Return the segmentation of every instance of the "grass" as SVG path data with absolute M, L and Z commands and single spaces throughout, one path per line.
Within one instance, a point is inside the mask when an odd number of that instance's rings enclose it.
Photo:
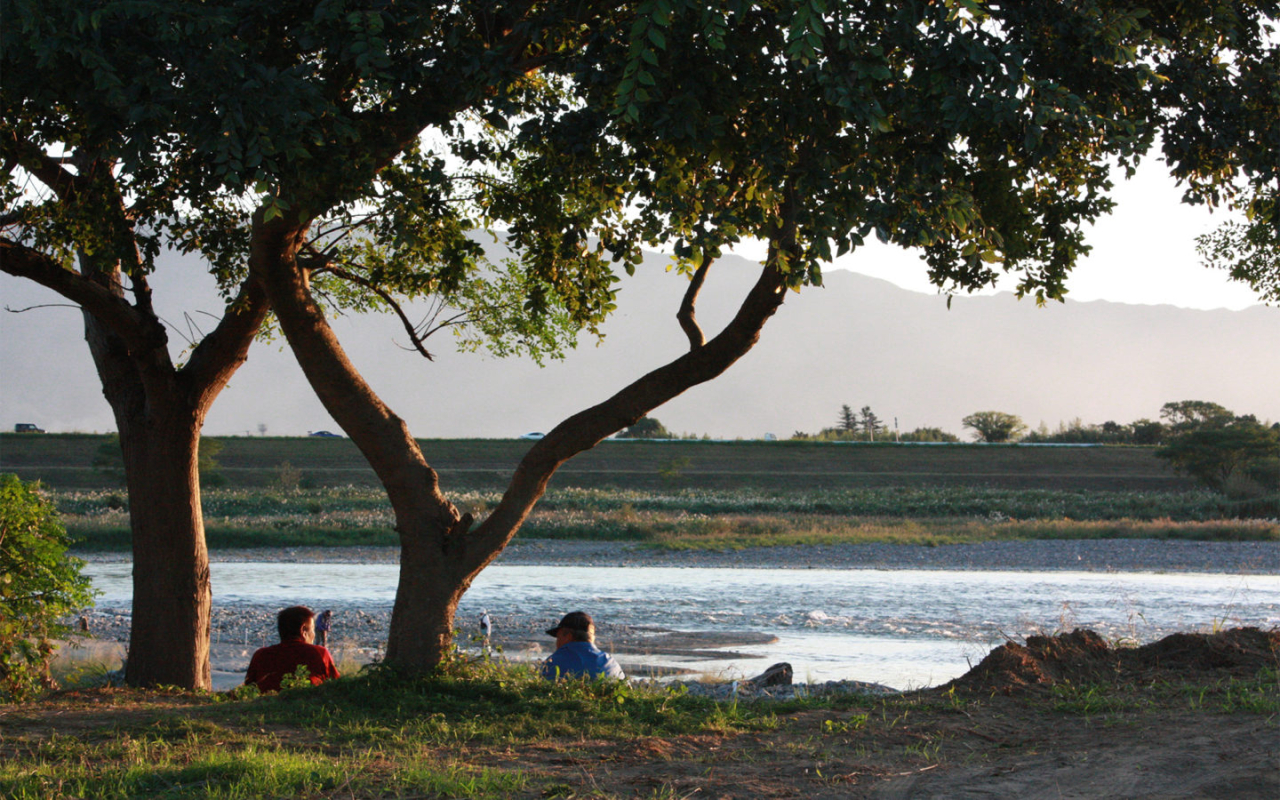
M 90 711 L 100 723 L 81 735 L 22 733 L 7 739 L 0 762 L 0 795 L 18 800 L 56 798 L 220 797 L 225 798 L 350 796 L 507 797 L 528 787 L 532 778 L 520 770 L 479 766 L 471 757 L 480 749 L 558 742 L 557 749 L 571 752 L 581 741 L 631 741 L 639 738 L 772 730 L 778 718 L 766 707 L 728 707 L 661 688 L 638 687 L 616 682 L 545 682 L 526 667 L 484 663 L 452 665 L 427 678 L 406 679 L 376 668 L 355 677 L 263 697 L 244 691 L 219 695 L 100 690 L 64 695 L 72 706 L 79 697 L 98 701 Z M 22 729 L 29 707 L 17 710 L 14 731 Z
M 731 550 L 752 547 L 854 543 L 887 543 L 935 546 L 1005 540 L 1127 538 L 1280 541 L 1280 522 L 1222 518 L 1222 500 L 1209 492 L 1094 492 L 933 487 L 790 492 L 770 492 L 747 488 L 731 490 L 670 489 L 660 492 L 626 489 L 563 489 L 550 491 L 521 530 L 520 538 L 625 541 L 658 548 Z M 315 489 L 206 489 L 203 499 L 207 537 L 211 549 L 322 546 L 397 546 L 391 509 L 380 489 L 347 486 Z M 81 551 L 124 551 L 130 546 L 127 498 L 112 490 L 54 491 L 58 509 Z M 500 500 L 497 492 L 473 491 L 453 495 L 459 507 L 482 518 Z
M 797 442 L 677 442 L 607 442 L 567 463 L 520 533 L 523 538 L 629 541 L 657 548 L 726 550 L 763 546 L 881 542 L 938 546 L 987 541 L 1046 538 L 1156 538 L 1216 540 L 1280 540 L 1280 523 L 1273 519 L 1237 521 L 1243 509 L 1170 473 L 1148 447 L 1053 448 L 972 446 L 925 447 Z M 322 546 L 396 546 L 391 507 L 352 443 L 344 439 L 231 437 L 220 439 L 218 486 L 206 479 L 202 500 L 209 546 L 214 549 Z M 128 495 L 118 486 L 118 470 L 91 467 L 106 437 L 80 434 L 36 435 L 0 434 L 0 470 L 14 470 L 25 478 L 45 477 L 70 532 L 87 552 L 129 549 Z M 511 470 L 530 444 L 515 440 L 425 440 L 421 442 L 458 507 L 481 518 L 498 503 Z M 1280 507 L 1272 497 L 1250 512 Z
M 1079 720 L 1138 730 L 1147 725 L 1210 726 L 1230 715 L 1243 715 L 1273 729 L 1280 705 L 1276 670 L 1263 668 L 1256 677 L 1215 678 L 1209 673 L 1147 685 L 1060 685 L 1050 692 L 988 697 L 931 690 L 888 697 L 844 696 L 787 701 L 718 703 L 665 688 L 605 682 L 544 682 L 528 668 L 499 663 L 458 661 L 427 677 L 407 679 L 376 667 L 350 678 L 262 697 L 244 690 L 223 694 L 117 689 L 77 690 L 6 710 L 6 736 L 0 742 L 0 796 L 22 800 L 170 798 L 345 797 L 636 797 L 596 785 L 595 769 L 620 761 L 646 771 L 647 792 L 677 791 L 678 762 L 684 759 L 709 775 L 720 769 L 784 775 L 799 759 L 814 766 L 801 781 L 830 781 L 891 762 L 894 771 L 950 762 L 1024 757 Z

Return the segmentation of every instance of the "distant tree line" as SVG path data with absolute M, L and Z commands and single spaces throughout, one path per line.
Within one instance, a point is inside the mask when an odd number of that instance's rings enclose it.
M 678 434 L 671 431 L 656 418 L 645 416 L 632 425 L 617 433 L 614 438 L 621 439 L 656 439 L 665 440 L 678 439 L 685 440 L 710 439 L 711 437 L 707 434 L 686 433 Z
M 1266 425 L 1252 415 L 1238 415 L 1217 403 L 1195 400 L 1168 402 L 1161 408 L 1160 420 L 1140 419 L 1128 424 L 1111 421 L 1089 426 L 1078 419 L 1060 425 L 1052 432 L 1042 424 L 1038 430 L 1028 433 L 1021 419 L 1014 415 L 996 411 L 977 412 L 964 418 L 964 426 L 973 430 L 976 440 L 984 442 L 1019 442 L 1033 444 L 1093 444 L 1160 445 L 1155 455 L 1167 460 L 1174 469 L 1195 479 L 1207 487 L 1234 499 L 1264 504 L 1268 508 L 1280 510 L 1280 423 Z
M 856 411 L 846 403 L 841 408 L 834 426 L 823 429 L 816 434 L 797 431 L 791 436 L 791 440 L 808 441 L 857 441 L 874 442 L 878 441 L 917 442 L 959 442 L 959 437 L 935 427 L 921 427 L 903 434 L 895 429 L 892 433 L 885 422 L 867 405 Z

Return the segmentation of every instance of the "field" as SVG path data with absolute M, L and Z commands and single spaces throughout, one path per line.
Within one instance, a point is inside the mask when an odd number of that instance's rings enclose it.
M 636 489 L 698 488 L 709 489 L 749 488 L 779 491 L 875 487 L 964 486 L 1012 489 L 1182 491 L 1194 488 L 1191 482 L 1172 473 L 1150 447 L 1031 447 L 1025 446 L 849 444 L 779 441 L 633 441 L 610 440 L 568 462 L 553 479 L 554 488 L 626 487 Z M 229 437 L 208 439 L 218 448 L 216 473 L 225 486 L 250 488 L 279 484 L 282 470 L 296 470 L 302 486 L 377 486 L 376 479 L 353 443 L 345 439 L 265 437 Z M 120 470 L 110 462 L 108 437 L 88 434 L 0 434 L 0 470 L 43 482 L 56 489 L 120 487 Z M 448 490 L 500 491 L 531 442 L 518 440 L 471 439 L 467 440 L 420 440 L 421 448 Z
M 1280 523 L 1268 519 L 1240 521 L 1241 508 L 1176 476 L 1148 448 L 843 445 L 818 443 L 677 441 L 673 442 L 607 442 L 567 464 L 520 533 L 520 537 L 633 541 L 659 547 L 728 549 L 755 546 L 865 542 L 940 544 L 1026 538 L 1163 538 L 1280 540 Z M 345 439 L 247 438 L 216 439 L 216 463 L 205 473 L 203 502 L 211 548 L 299 546 L 392 546 L 397 543 L 390 506 L 352 444 Z M 106 437 L 83 435 L 7 435 L 0 437 L 0 468 L 50 486 L 67 526 L 86 551 L 128 549 L 128 501 L 119 472 L 102 454 L 111 447 Z M 428 440 L 421 442 L 455 504 L 480 518 L 499 501 L 508 474 L 530 443 L 516 440 Z

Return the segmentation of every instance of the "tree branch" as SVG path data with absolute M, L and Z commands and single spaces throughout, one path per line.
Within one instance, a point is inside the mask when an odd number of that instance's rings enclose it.
M 765 324 L 784 302 L 789 277 L 781 266 L 795 250 L 797 234 L 796 214 L 798 206 L 793 187 L 787 185 L 779 212 L 778 224 L 763 271 L 732 320 L 722 332 L 702 346 L 645 375 L 604 402 L 569 417 L 538 441 L 521 461 L 498 507 L 473 531 L 468 532 L 459 527 L 445 544 L 446 548 L 460 547 L 463 551 L 455 567 L 462 576 L 474 575 L 497 556 L 519 529 L 560 465 L 575 455 L 588 449 L 690 388 L 718 377 L 755 345 Z
M 683 298 L 677 316 L 680 325 L 690 342 L 690 350 L 696 350 L 705 345 L 705 337 L 695 318 L 695 305 L 712 260 L 704 256 L 702 264 L 694 274 Z
M 18 137 L 15 131 L 9 134 L 0 138 L 0 155 L 7 166 L 12 162 L 20 165 L 49 188 L 62 202 L 73 198 L 80 187 L 79 177 L 62 166 L 68 159 L 56 158 L 48 155 L 40 148 Z
M 215 328 L 197 344 L 186 364 L 180 371 L 180 378 L 189 390 L 204 397 L 218 394 L 247 357 L 249 347 L 260 329 L 270 309 L 266 294 L 259 280 L 252 275 L 242 283 L 235 298 L 227 305 L 226 312 Z
M 429 361 L 434 361 L 434 357 L 425 349 L 424 337 L 420 337 L 415 326 L 403 310 L 399 302 L 391 295 L 365 278 L 343 269 L 319 254 L 312 256 L 323 261 L 323 266 L 319 268 L 339 278 L 356 284 L 374 293 L 390 306 L 399 318 L 415 350 Z
M 142 321 L 137 312 L 124 298 L 114 293 L 110 288 L 63 267 L 50 256 L 5 237 L 0 237 L 0 270 L 12 275 L 29 279 L 60 294 L 100 320 L 117 335 L 133 346 L 142 346 L 144 337 Z

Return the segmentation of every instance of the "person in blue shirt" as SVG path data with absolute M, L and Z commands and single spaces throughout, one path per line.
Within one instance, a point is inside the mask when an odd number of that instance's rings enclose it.
M 592 618 L 584 612 L 576 611 L 565 615 L 557 626 L 546 630 L 547 634 L 556 638 L 557 649 L 543 664 L 541 672 L 543 677 L 552 680 L 562 677 L 574 677 L 591 678 L 604 677 L 621 680 L 625 678 L 622 668 L 610 655 L 594 646 L 595 628 Z

